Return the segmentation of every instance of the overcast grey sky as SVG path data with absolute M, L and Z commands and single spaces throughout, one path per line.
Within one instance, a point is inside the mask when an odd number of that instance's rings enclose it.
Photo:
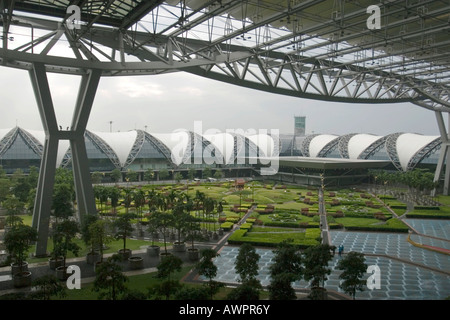
M 214 129 L 224 132 L 228 129 L 279 129 L 279 133 L 293 133 L 294 115 L 306 116 L 306 132 L 333 134 L 360 133 L 369 133 L 381 135 L 397 132 L 411 132 L 429 135 L 439 135 L 434 113 L 409 103 L 396 104 L 366 105 L 324 102 L 277 95 L 235 86 L 180 72 L 167 75 L 101 78 L 88 125 L 88 129 L 94 131 L 110 131 L 110 120 L 114 131 L 126 131 L 134 129 L 146 129 L 150 132 L 168 133 L 178 129 L 186 129 L 193 130 L 195 121 L 202 121 L 203 130 Z M 0 83 L 1 105 L 0 128 L 5 129 L 17 125 L 25 129 L 42 130 L 42 125 L 27 71 L 0 67 Z M 65 127 L 70 125 L 80 78 L 75 76 L 48 74 L 59 124 Z

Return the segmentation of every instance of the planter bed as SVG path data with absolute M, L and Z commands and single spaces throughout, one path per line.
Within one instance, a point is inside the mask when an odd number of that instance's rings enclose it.
M 256 246 L 267 246 L 272 247 L 276 246 L 281 242 L 287 239 L 293 239 L 293 243 L 303 248 L 316 245 L 320 243 L 317 239 L 320 235 L 320 230 L 316 229 L 308 229 L 303 232 L 290 233 L 288 232 L 272 232 L 274 233 L 266 232 L 261 233 L 255 232 L 250 232 L 241 229 L 234 232 L 233 235 L 227 241 L 231 244 L 237 244 L 250 243 Z
M 399 220 L 394 218 L 387 220 L 385 224 L 380 224 L 380 220 L 373 218 L 336 218 L 336 223 L 343 225 L 346 230 L 353 231 L 370 231 L 393 232 L 408 232 L 409 228 L 405 224 Z

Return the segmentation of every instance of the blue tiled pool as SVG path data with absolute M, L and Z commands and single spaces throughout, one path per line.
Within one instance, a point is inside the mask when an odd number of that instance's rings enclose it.
M 375 299 L 430 300 L 443 299 L 450 296 L 450 276 L 421 267 L 384 257 L 374 256 L 366 256 L 366 265 L 376 265 L 380 268 L 381 280 L 381 288 L 370 290 L 366 288 L 365 291 L 357 293 L 357 299 Z M 345 252 L 354 251 L 370 254 L 380 254 L 392 256 L 422 265 L 445 271 L 450 271 L 450 256 L 416 247 L 406 241 L 407 234 L 374 233 L 333 231 L 330 234 L 333 245 L 344 244 Z M 220 252 L 220 256 L 215 260 L 218 270 L 217 281 L 229 283 L 237 283 L 238 277 L 234 270 L 234 260 L 239 251 L 238 247 L 225 246 Z M 268 285 L 270 281 L 269 267 L 273 256 L 272 250 L 258 248 L 257 252 L 260 256 L 259 267 L 260 265 L 259 279 L 263 285 Z M 337 253 L 329 265 L 332 271 L 325 283 L 327 289 L 343 292 L 339 287 L 340 281 L 339 276 L 341 271 L 335 269 L 340 258 Z M 297 288 L 307 288 L 309 284 L 303 281 L 293 284 Z M 449 235 L 440 231 L 435 231 L 440 236 Z M 426 223 L 422 228 L 428 228 Z

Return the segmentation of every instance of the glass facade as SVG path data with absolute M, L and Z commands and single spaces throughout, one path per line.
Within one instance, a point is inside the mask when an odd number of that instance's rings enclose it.
M 91 172 L 110 172 L 116 168 L 124 172 L 128 170 L 139 172 L 150 170 L 184 170 L 192 168 L 200 170 L 206 167 L 227 169 L 234 170 L 240 168 L 258 168 L 257 157 L 264 156 L 256 143 L 248 138 L 238 135 L 234 136 L 234 158 L 230 158 L 227 165 L 218 148 L 208 140 L 194 133 L 190 133 L 190 140 L 186 146 L 184 163 L 177 166 L 172 162 L 170 148 L 160 140 L 148 133 L 143 134 L 144 138 L 131 141 L 128 136 L 120 136 L 119 132 L 116 139 L 129 138 L 128 142 L 121 144 L 122 150 L 113 150 L 103 139 L 95 139 L 96 135 L 90 132 L 85 137 L 86 149 Z M 28 172 L 30 166 L 40 167 L 42 148 L 42 142 L 25 130 L 18 128 L 3 131 L 4 136 L 0 138 L 0 164 L 9 175 L 18 169 Z M 302 142 L 314 143 L 308 136 L 298 137 L 293 134 L 281 134 L 279 144 L 280 156 L 302 156 Z M 416 166 L 433 170 L 438 161 L 440 145 L 430 147 L 429 154 L 422 159 Z M 384 140 L 377 145 L 370 146 L 360 155 L 367 154 L 374 146 L 376 149 L 366 160 L 377 160 L 390 161 Z M 320 150 L 321 157 L 332 158 L 341 158 L 338 143 L 331 142 Z M 69 149 L 62 159 L 61 166 L 71 167 L 71 153 Z M 123 159 L 121 164 L 116 154 L 125 155 L 129 152 L 127 160 Z
M 224 160 L 220 151 L 210 142 L 202 137 L 195 134 L 191 134 L 189 143 L 190 145 L 190 151 L 188 150 L 186 151 L 186 155 L 180 167 L 186 169 L 193 168 L 197 169 L 201 169 L 206 166 L 212 168 L 220 167 L 224 164 Z
M 91 172 L 102 171 L 111 171 L 116 168 L 109 157 L 89 138 L 85 138 L 86 149 L 90 168 Z
M 149 169 L 153 169 L 157 170 L 168 169 L 172 168 L 171 162 L 167 158 L 165 154 L 160 150 L 152 140 L 152 138 L 146 135 L 142 145 L 138 153 L 132 162 L 127 168 L 134 171 L 141 171 Z
M 0 156 L 0 163 L 7 174 L 12 173 L 18 169 L 20 169 L 26 173 L 29 171 L 30 166 L 40 167 L 40 162 L 41 156 L 29 145 L 27 143 L 19 132 L 16 133 L 14 141 Z

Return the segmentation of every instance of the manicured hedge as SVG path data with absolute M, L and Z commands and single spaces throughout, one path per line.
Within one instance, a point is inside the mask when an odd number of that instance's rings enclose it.
M 284 240 L 291 238 L 295 244 L 302 248 L 306 248 L 310 246 L 314 246 L 320 244 L 320 230 L 316 229 L 309 229 L 302 233 L 288 233 L 278 232 L 270 233 L 266 232 L 262 233 L 251 232 L 246 229 L 239 229 L 232 234 L 228 240 L 229 243 L 239 245 L 245 243 L 251 243 L 252 245 L 259 246 L 274 247 Z
M 246 222 L 248 223 L 243 223 L 240 227 L 240 229 L 251 229 L 252 227 L 252 223 L 250 223 Z
M 407 208 L 407 206 L 405 205 L 390 205 L 388 206 L 392 209 L 402 209 L 406 210 Z
M 438 211 L 442 209 L 438 206 L 416 206 L 415 205 L 414 210 L 434 210 Z
M 426 213 L 420 212 L 422 213 L 414 212 L 410 212 L 406 214 L 407 219 L 408 218 L 425 219 L 450 219 L 450 215 L 448 214 L 437 213 L 435 212 Z
M 223 230 L 227 231 L 231 230 L 232 226 L 233 228 L 234 223 L 232 222 L 225 222 L 220 225 L 220 226 Z
M 301 225 L 301 222 L 287 222 L 273 221 L 271 222 L 265 222 L 264 225 L 267 226 L 281 227 L 292 228 L 301 228 L 305 227 Z
M 409 228 L 400 220 L 394 218 L 387 220 L 385 224 L 369 224 L 365 225 L 363 219 L 361 219 L 362 224 L 357 221 L 349 221 L 347 222 L 345 218 L 336 219 L 337 223 L 341 223 L 344 226 L 346 230 L 353 231 L 368 231 L 391 232 L 400 232 L 404 233 L 408 232 Z M 374 219 L 368 219 L 368 222 L 372 221 Z

